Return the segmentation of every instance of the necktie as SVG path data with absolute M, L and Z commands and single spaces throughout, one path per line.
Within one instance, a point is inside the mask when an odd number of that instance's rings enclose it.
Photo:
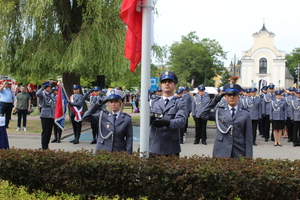
M 117 114 L 113 114 L 113 115 L 114 125 L 116 121 Z
M 253 98 L 253 103 L 254 101 L 254 96 Z
M 235 113 L 235 108 L 231 108 L 232 112 L 231 114 L 232 118 L 234 117 Z
M 166 107 L 169 101 L 169 99 L 165 99 L 165 107 Z
M 202 95 L 201 98 L 201 102 L 203 98 L 203 97 Z

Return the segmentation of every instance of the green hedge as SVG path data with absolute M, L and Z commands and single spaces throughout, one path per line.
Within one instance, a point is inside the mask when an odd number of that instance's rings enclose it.
M 87 198 L 91 197 L 100 196 L 127 198 L 135 198 L 146 197 L 150 199 L 232 199 L 236 198 L 245 199 L 300 199 L 300 161 L 264 159 L 225 159 L 193 156 L 189 158 L 169 158 L 143 159 L 136 155 L 129 155 L 122 153 L 102 153 L 96 156 L 90 151 L 83 150 L 74 152 L 12 149 L 8 150 L 0 150 L 0 179 L 7 180 L 14 184 L 27 186 L 30 191 L 41 190 L 50 194 L 63 193 L 78 195 L 79 194 Z

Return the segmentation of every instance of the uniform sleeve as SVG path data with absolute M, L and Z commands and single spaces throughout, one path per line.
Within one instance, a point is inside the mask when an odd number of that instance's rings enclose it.
M 201 114 L 200 113 L 200 118 L 208 120 L 215 121 L 215 112 L 211 112 L 212 108 L 213 110 L 216 105 L 218 103 L 213 100 L 211 100 L 209 104 L 206 106 L 204 108 Z
M 40 98 L 43 98 L 43 87 L 42 87 L 36 92 L 36 96 Z
M 129 121 L 127 127 L 126 143 L 126 148 L 127 154 L 132 154 L 133 148 L 133 130 L 131 117 L 129 117 Z
M 253 138 L 252 127 L 252 123 L 250 117 L 251 116 L 248 116 L 245 125 L 245 131 L 246 129 L 245 136 L 245 157 L 251 157 L 252 159 L 253 155 Z
M 99 105 L 95 104 L 96 105 L 93 105 L 90 109 L 85 112 L 83 116 L 83 120 L 87 121 L 93 124 L 98 124 L 99 118 L 99 113 L 95 115 L 96 111 L 99 110 Z

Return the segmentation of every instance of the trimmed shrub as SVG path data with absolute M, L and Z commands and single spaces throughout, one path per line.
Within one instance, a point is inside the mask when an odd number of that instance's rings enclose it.
M 8 180 L 16 185 L 25 185 L 30 191 L 41 190 L 53 195 L 57 193 L 78 194 L 86 198 L 91 198 L 99 196 L 115 197 L 117 195 L 120 199 L 131 198 L 137 199 L 144 197 L 151 199 L 230 199 L 238 198 L 243 199 L 300 199 L 300 160 L 291 161 L 287 160 L 259 159 L 247 159 L 213 158 L 196 156 L 187 158 L 161 157 L 150 159 L 141 158 L 137 155 L 128 155 L 124 153 L 109 153 L 103 152 L 99 155 L 93 155 L 92 151 L 83 150 L 74 152 L 55 151 L 49 150 L 45 151 L 33 150 L 9 149 L 11 150 L 0 150 L 0 179 Z

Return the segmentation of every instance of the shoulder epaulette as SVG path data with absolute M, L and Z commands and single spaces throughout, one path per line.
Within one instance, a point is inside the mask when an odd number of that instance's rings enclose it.
M 249 112 L 249 110 L 247 108 L 243 107 L 241 109 L 246 111 Z
M 109 111 L 105 109 L 102 109 L 103 112 L 107 114 L 109 114 Z

